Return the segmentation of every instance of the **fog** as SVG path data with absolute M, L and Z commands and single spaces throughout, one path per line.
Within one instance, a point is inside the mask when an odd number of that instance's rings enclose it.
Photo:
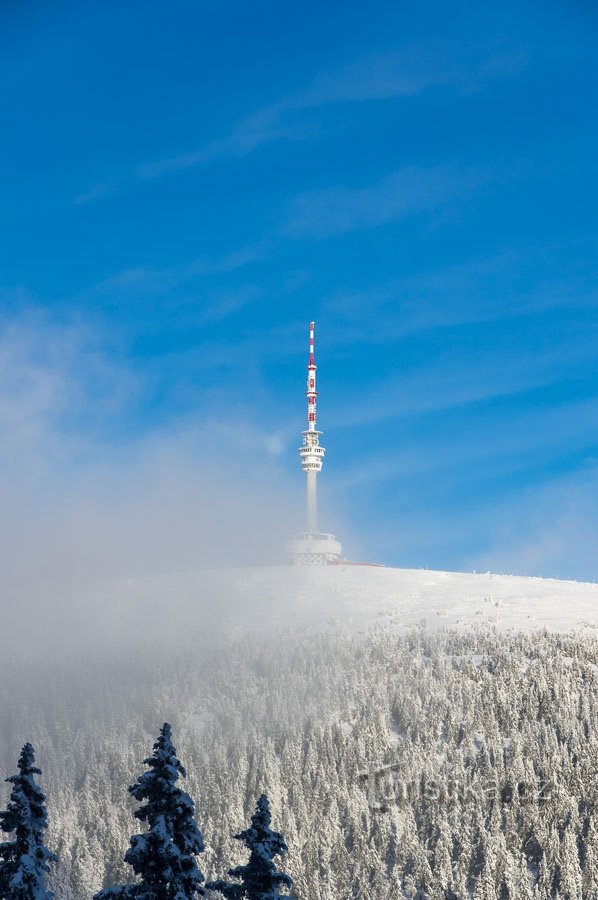
M 120 632 L 120 619 L 114 619 L 117 594 L 120 617 L 126 612 L 126 580 L 219 567 L 281 563 L 284 538 L 298 528 L 302 509 L 301 482 L 291 477 L 292 467 L 280 461 L 281 448 L 256 430 L 247 411 L 216 417 L 204 411 L 170 420 L 157 413 L 154 429 L 139 419 L 146 386 L 133 367 L 124 367 L 102 335 L 79 323 L 54 323 L 34 311 L 11 322 L 0 335 L 0 429 L 3 436 L 0 452 L 0 614 L 6 654 L 38 652 L 44 646 L 50 653 Z M 165 623 L 174 602 L 164 587 L 163 608 L 152 613 Z M 208 612 L 210 598 L 201 598 Z

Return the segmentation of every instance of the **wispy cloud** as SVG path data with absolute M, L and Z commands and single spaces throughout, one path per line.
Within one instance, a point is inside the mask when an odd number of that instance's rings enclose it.
M 137 266 L 129 268 L 108 277 L 87 289 L 86 294 L 106 296 L 112 294 L 119 297 L 125 292 L 131 301 L 137 294 L 146 297 L 156 294 L 162 294 L 196 278 L 231 273 L 264 259 L 268 254 L 270 245 L 268 241 L 262 241 L 248 245 L 215 258 L 198 257 L 187 262 L 167 267 Z
M 280 446 L 254 427 L 249 416 L 223 405 L 215 419 L 199 394 L 194 414 L 169 419 L 167 427 L 153 418 L 131 431 L 128 425 L 152 389 L 135 369 L 114 356 L 109 333 L 96 332 L 76 322 L 59 323 L 40 312 L 4 318 L 0 326 L 0 426 L 3 436 L 0 452 L 0 617 L 17 595 L 29 636 L 36 637 L 33 623 L 42 620 L 51 630 L 55 609 L 46 616 L 48 591 L 63 598 L 63 589 L 83 581 L 122 574 L 139 574 L 261 558 L 276 561 L 280 554 L 280 535 L 290 532 L 293 506 L 284 496 L 293 493 L 283 470 L 271 475 Z M 265 528 L 255 530 L 255 508 L 268 509 Z
M 572 345 L 570 335 L 564 332 L 559 340 L 553 340 L 546 346 L 526 346 L 525 351 L 513 346 L 507 337 L 497 343 L 489 340 L 475 350 L 471 350 L 464 356 L 450 346 L 436 353 L 432 363 L 419 366 L 416 371 L 398 372 L 380 382 L 368 392 L 368 405 L 351 403 L 344 409 L 339 409 L 329 417 L 334 427 L 353 427 L 357 425 L 378 422 L 403 416 L 448 410 L 498 398 L 512 397 L 540 388 L 576 378 L 594 364 L 598 348 L 595 338 Z
M 282 139 L 302 139 L 311 132 L 306 124 L 293 119 L 291 114 L 337 103 L 353 103 L 415 95 L 431 85 L 451 83 L 451 74 L 456 77 L 456 70 L 432 55 L 427 46 L 405 51 L 370 55 L 334 72 L 320 75 L 304 90 L 265 106 L 236 123 L 227 136 L 210 142 L 195 151 L 170 157 L 140 166 L 137 171 L 142 178 L 152 178 L 209 162 L 217 158 L 245 156 L 261 146 Z M 458 80 L 463 80 L 460 72 Z
M 462 93 L 478 90 L 490 79 L 515 75 L 527 63 L 524 51 L 508 52 L 498 47 L 461 47 L 427 42 L 423 45 L 366 55 L 332 71 L 321 73 L 304 89 L 263 106 L 233 125 L 228 134 L 210 141 L 195 149 L 138 165 L 131 175 L 143 179 L 152 179 L 222 159 L 244 157 L 261 147 L 279 140 L 303 140 L 319 130 L 301 114 L 334 104 L 385 101 L 414 96 L 434 86 L 449 88 Z M 93 186 L 77 198 L 76 202 L 84 203 L 113 191 L 115 187 L 114 179 L 108 179 Z
M 458 47 L 440 43 L 428 42 L 426 44 L 393 51 L 368 55 L 330 73 L 324 73 L 316 78 L 310 87 L 286 102 L 297 107 L 316 107 L 333 103 L 356 103 L 374 100 L 384 100 L 416 95 L 433 86 L 446 86 L 463 92 L 478 89 L 491 78 L 516 74 L 525 63 L 525 52 L 505 52 L 493 47 Z
M 106 416 L 113 416 L 125 402 L 131 403 L 136 394 L 136 376 L 129 370 L 125 371 L 112 357 L 108 343 L 76 319 L 59 321 L 30 306 L 28 310 L 4 316 L 0 328 L 0 418 L 4 434 L 1 451 L 4 476 L 16 465 L 21 466 L 27 457 L 41 467 L 59 467 L 65 454 L 73 458 L 77 456 L 81 446 L 76 434 L 78 427 L 95 434 Z
M 539 486 L 531 486 L 513 502 L 496 505 L 490 525 L 489 550 L 471 561 L 478 568 L 557 577 L 596 580 L 596 547 L 598 540 L 598 468 L 595 460 L 574 472 L 553 479 Z
M 570 452 L 571 448 L 591 444 L 598 425 L 598 409 L 593 397 L 548 407 L 515 409 L 501 415 L 480 413 L 449 434 L 445 434 L 440 445 L 432 435 L 427 440 L 418 435 L 416 445 L 406 436 L 399 447 L 389 451 L 372 453 L 365 467 L 362 462 L 344 468 L 342 472 L 335 475 L 335 489 L 345 491 L 361 485 L 406 479 L 412 482 L 423 476 L 453 475 L 455 479 L 463 477 L 459 473 L 467 472 L 469 490 L 473 479 L 501 479 L 537 467 L 540 455 L 544 463 L 548 460 L 557 460 Z
M 140 167 L 139 174 L 148 178 L 206 163 L 217 158 L 246 155 L 261 146 L 282 139 L 302 139 L 312 131 L 306 124 L 292 119 L 291 114 L 333 104 L 388 100 L 416 95 L 433 86 L 444 86 L 463 91 L 479 89 L 483 83 L 491 78 L 515 74 L 525 64 L 524 52 L 509 53 L 492 48 L 459 48 L 447 45 L 427 43 L 406 49 L 370 54 L 334 71 L 318 75 L 307 88 L 262 108 L 238 123 L 227 137 L 212 142 L 197 151 L 176 156 Z
M 139 165 L 136 170 L 136 175 L 143 179 L 153 179 L 165 175 L 208 163 L 218 159 L 241 157 L 245 156 L 261 146 L 285 138 L 297 140 L 306 137 L 312 130 L 305 123 L 283 122 L 283 111 L 291 109 L 285 101 L 264 108 L 242 120 L 234 126 L 229 135 L 210 142 L 197 150 L 156 161 Z
M 377 343 L 400 339 L 426 331 L 549 313 L 557 309 L 577 310 L 596 308 L 598 293 L 592 275 L 593 246 L 576 248 L 570 242 L 566 248 L 568 272 L 563 276 L 563 246 L 556 244 L 539 248 L 525 247 L 517 251 L 507 251 L 488 258 L 470 261 L 437 270 L 390 280 L 358 291 L 341 290 L 324 301 L 321 311 L 335 322 L 333 342 L 345 345 L 354 341 Z M 577 263 L 571 257 L 575 253 L 579 258 Z
M 101 197 L 107 196 L 115 192 L 119 187 L 117 178 L 109 178 L 102 181 L 92 184 L 90 188 L 75 197 L 73 202 L 77 205 L 84 205 Z
M 305 237 L 324 238 L 362 228 L 370 228 L 407 218 L 411 216 L 440 209 L 451 200 L 473 190 L 489 177 L 481 171 L 463 170 L 449 166 L 442 166 L 426 169 L 416 166 L 410 166 L 390 174 L 374 185 L 358 188 L 337 186 L 303 193 L 293 201 L 286 230 L 292 237 Z

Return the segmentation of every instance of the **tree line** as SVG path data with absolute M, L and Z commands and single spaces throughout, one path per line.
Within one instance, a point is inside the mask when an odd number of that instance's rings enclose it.
M 293 900 L 288 894 L 280 894 L 279 889 L 292 887 L 292 878 L 277 868 L 273 858 L 286 854 L 288 848 L 282 836 L 270 828 L 271 814 L 267 794 L 260 795 L 249 827 L 233 837 L 243 843 L 249 852 L 248 863 L 229 869 L 227 875 L 235 881 L 220 879 L 207 883 L 196 859 L 205 849 L 203 838 L 195 819 L 194 802 L 176 783 L 180 777 L 186 778 L 186 771 L 177 757 L 170 724 L 166 723 L 162 726 L 152 754 L 143 761 L 148 768 L 129 788 L 129 793 L 142 804 L 134 812 L 135 817 L 147 826 L 145 831 L 132 836 L 124 858 L 137 877 L 135 881 L 107 887 L 96 893 L 92 900 L 190 900 L 215 890 L 228 900 Z M 0 813 L 0 830 L 12 834 L 12 840 L 0 842 L 0 899 L 5 900 L 53 900 L 53 892 L 45 885 L 51 864 L 60 862 L 58 856 L 45 846 L 45 832 L 48 826 L 45 796 L 34 777 L 42 772 L 35 764 L 34 748 L 27 742 L 22 749 L 17 765 L 19 773 L 6 779 L 12 786 L 8 808 Z
M 119 650 L 55 660 L 8 665 L 0 659 L 0 769 L 10 772 L 20 749 L 12 736 L 24 734 L 43 752 L 44 785 L 52 802 L 46 845 L 60 857 L 46 878 L 57 900 L 82 900 L 111 885 L 129 883 L 133 871 L 123 858 L 137 801 L 127 790 L 154 740 L 155 722 L 170 721 L 188 775 L 185 784 L 199 811 L 206 848 L 199 857 L 207 884 L 222 878 L 224 868 L 246 864 L 246 845 L 232 837 L 251 816 L 261 792 L 268 795 L 292 861 L 293 891 L 300 900 L 580 900 L 598 900 L 598 640 L 591 628 L 573 634 L 500 632 L 483 626 L 443 632 L 425 626 L 407 630 L 391 619 L 362 634 L 335 622 L 319 629 L 290 629 L 274 636 L 256 633 L 206 640 L 191 634 L 188 641 L 132 649 L 130 640 Z M 0 808 L 4 807 L 10 786 L 0 782 Z

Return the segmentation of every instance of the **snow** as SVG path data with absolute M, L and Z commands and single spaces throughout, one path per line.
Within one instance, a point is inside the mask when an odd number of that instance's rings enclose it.
M 415 627 L 431 629 L 453 627 L 463 630 L 487 626 L 503 631 L 533 631 L 544 627 L 560 631 L 598 629 L 598 584 L 529 577 L 337 565 L 309 568 L 281 566 L 209 570 L 106 582 L 87 591 L 87 597 L 77 596 L 77 608 L 70 613 L 84 617 L 91 608 L 102 610 L 100 619 L 93 622 L 94 643 L 103 637 L 117 642 L 136 634 L 137 640 L 199 637 L 220 632 L 232 636 L 249 632 L 322 627 L 339 623 L 358 634 L 372 627 L 387 627 L 398 630 Z M 159 635 L 149 630 L 159 628 Z

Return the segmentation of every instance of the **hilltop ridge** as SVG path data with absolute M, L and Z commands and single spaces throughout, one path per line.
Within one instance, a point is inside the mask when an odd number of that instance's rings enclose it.
M 310 626 L 335 621 L 357 630 L 384 623 L 398 628 L 424 624 L 429 628 L 455 626 L 464 628 L 489 624 L 501 630 L 511 629 L 528 631 L 543 628 L 562 631 L 598 627 L 598 584 L 532 577 L 499 575 L 488 573 L 463 573 L 413 569 L 376 568 L 339 566 L 306 568 L 282 566 L 208 570 L 115 581 L 103 585 L 98 589 L 104 611 L 111 610 L 122 628 L 122 619 L 138 620 L 140 610 L 167 601 L 170 617 L 166 626 L 175 629 L 184 618 L 187 628 L 212 628 L 234 632 L 256 627 L 282 629 L 288 626 Z

